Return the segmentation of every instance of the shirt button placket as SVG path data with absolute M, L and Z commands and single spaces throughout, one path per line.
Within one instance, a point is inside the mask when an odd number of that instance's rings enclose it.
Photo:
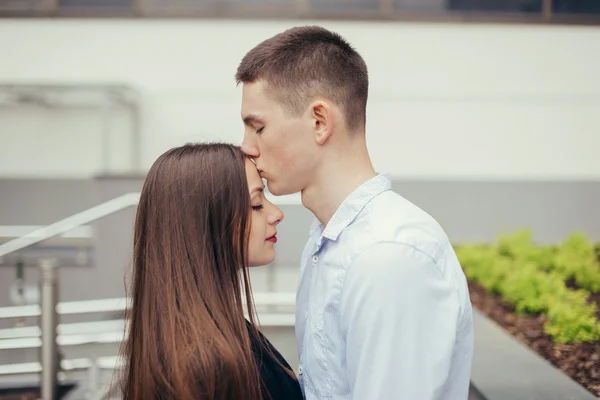
M 311 289 L 314 284 L 315 280 L 315 272 L 314 270 L 318 262 L 319 258 L 319 256 L 315 253 L 312 258 L 312 266 L 313 272 L 311 275 Z M 309 319 L 308 318 L 308 309 L 307 312 L 305 314 L 305 320 Z

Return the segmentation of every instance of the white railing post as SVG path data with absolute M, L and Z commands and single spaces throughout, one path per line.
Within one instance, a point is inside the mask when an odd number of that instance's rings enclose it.
M 54 400 L 58 399 L 58 370 L 59 364 L 58 355 L 57 334 L 58 316 L 57 312 L 58 294 L 58 271 L 54 260 L 48 259 L 42 259 L 40 262 L 40 272 L 41 314 L 40 318 L 41 334 L 41 364 L 42 368 L 41 373 L 41 400 Z

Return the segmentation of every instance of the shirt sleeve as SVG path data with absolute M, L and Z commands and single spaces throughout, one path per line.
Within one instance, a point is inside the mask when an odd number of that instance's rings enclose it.
M 451 281 L 445 278 L 435 261 L 428 255 L 409 245 L 385 242 L 376 244 L 360 254 L 351 264 L 346 276 L 340 301 L 342 335 L 346 341 L 347 373 L 354 400 L 367 399 L 373 400 L 404 399 L 434 400 L 440 396 L 449 375 L 460 310 L 458 296 Z

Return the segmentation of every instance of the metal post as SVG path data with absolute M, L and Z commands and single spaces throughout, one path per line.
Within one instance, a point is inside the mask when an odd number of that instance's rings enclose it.
M 40 284 L 41 302 L 41 364 L 42 368 L 41 375 L 41 400 L 54 400 L 58 399 L 58 359 L 57 334 L 58 316 L 56 308 L 58 300 L 58 272 L 55 261 L 50 259 L 42 259 L 40 262 L 40 274 L 41 280 Z
M 99 376 L 100 372 L 98 366 L 97 354 L 90 355 L 90 357 L 92 364 L 89 370 L 89 378 L 88 391 L 92 396 L 98 392 L 99 388 L 98 389 L 99 383 Z

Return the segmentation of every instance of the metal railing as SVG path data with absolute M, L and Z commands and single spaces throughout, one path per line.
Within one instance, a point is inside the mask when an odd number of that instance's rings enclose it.
M 91 223 L 114 213 L 136 205 L 138 204 L 140 194 L 136 192 L 134 193 L 128 193 L 86 210 L 71 216 L 45 227 L 40 228 L 18 238 L 0 245 L 0 258 L 12 252 L 20 250 L 32 245 L 54 237 L 67 232 L 77 227 Z
M 57 338 L 58 315 L 57 308 L 59 279 L 55 260 L 49 259 L 40 259 L 40 285 L 41 303 L 37 310 L 33 308 L 25 309 L 20 312 L 12 309 L 13 314 L 24 316 L 28 309 L 30 316 L 39 316 L 41 331 L 40 357 L 41 361 L 41 400 L 52 400 L 57 398 L 59 360 Z M 27 247 L 67 232 L 77 227 L 91 223 L 114 213 L 136 205 L 139 200 L 139 193 L 128 193 L 42 228 L 37 229 L 16 239 L 0 245 L 0 257 L 4 256 Z M 10 314 L 10 309 L 6 314 Z

